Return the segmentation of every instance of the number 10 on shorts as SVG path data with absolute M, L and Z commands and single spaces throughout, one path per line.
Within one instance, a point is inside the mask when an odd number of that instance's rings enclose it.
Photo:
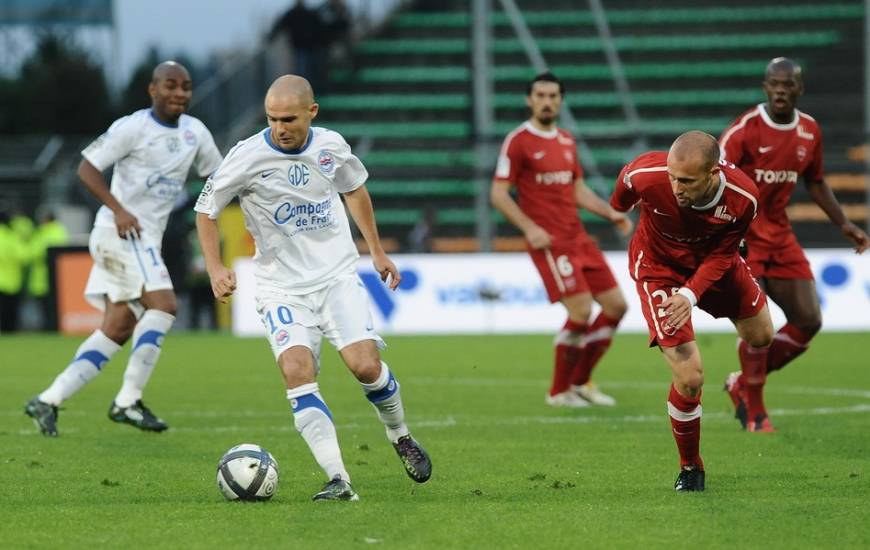
M 281 305 L 276 308 L 267 312 L 265 318 L 270 334 L 274 334 L 278 329 L 279 325 L 283 326 L 292 324 L 293 320 L 290 308 L 283 305 Z

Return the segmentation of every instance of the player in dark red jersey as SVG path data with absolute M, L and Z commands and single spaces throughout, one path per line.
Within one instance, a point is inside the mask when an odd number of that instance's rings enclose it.
M 776 334 L 769 350 L 755 350 L 744 340 L 738 346 L 742 372 L 732 373 L 726 380 L 725 386 L 734 403 L 737 417 L 749 431 L 774 431 L 764 407 L 762 392 L 767 374 L 780 369 L 806 350 L 811 339 L 821 328 L 820 307 L 810 266 L 788 220 L 786 208 L 798 179 L 802 178 L 811 196 L 860 254 L 870 246 L 868 235 L 845 217 L 831 190 L 824 182 L 822 136 L 818 123 L 810 116 L 796 109 L 797 98 L 803 93 L 801 67 L 790 59 L 779 56 L 767 65 L 763 86 L 768 99 L 740 116 L 720 137 L 720 146 L 724 157 L 742 169 L 758 186 L 760 194 L 757 217 L 746 236 L 748 251 L 747 261 L 754 275 L 761 282 L 770 298 L 784 310 L 787 322 Z M 753 371 L 751 366 L 760 364 L 761 368 Z M 763 360 L 759 362 L 753 355 L 761 355 Z
M 629 247 L 629 266 L 650 332 L 650 346 L 658 344 L 673 373 L 667 406 L 680 457 L 681 470 L 675 485 L 676 491 L 698 491 L 704 489 L 704 465 L 699 452 L 703 369 L 691 322 L 692 307 L 697 306 L 715 317 L 728 317 L 734 324 L 740 337 L 754 347 L 763 348 L 770 344 L 773 331 L 765 296 L 738 252 L 738 247 L 756 213 L 758 190 L 751 180 L 731 163 L 720 162 L 718 144 L 713 136 L 693 130 L 678 137 L 669 151 L 644 153 L 622 169 L 609 203 L 616 211 L 626 212 L 640 204 L 640 217 Z
M 491 189 L 491 202 L 512 223 L 523 232 L 533 262 L 540 274 L 551 302 L 561 302 L 567 310 L 568 318 L 555 340 L 555 365 L 552 383 L 546 402 L 553 406 L 585 407 L 590 404 L 615 405 L 615 399 L 601 392 L 590 380 L 591 371 L 610 345 L 613 333 L 625 313 L 627 306 L 602 253 L 586 231 L 577 214 L 578 205 L 612 222 L 627 236 L 632 222 L 624 215 L 615 211 L 585 185 L 574 139 L 570 133 L 555 126 L 564 95 L 564 85 L 549 72 L 535 77 L 528 85 L 526 102 L 531 111 L 530 119 L 508 135 L 502 147 Z M 593 300 L 601 306 L 601 312 L 590 321 Z M 518 200 L 514 201 L 510 194 L 511 186 L 516 188 Z

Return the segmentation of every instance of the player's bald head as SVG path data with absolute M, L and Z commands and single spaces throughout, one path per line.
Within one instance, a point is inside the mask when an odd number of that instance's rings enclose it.
M 765 70 L 765 80 L 770 79 L 773 75 L 783 73 L 793 75 L 795 79 L 802 80 L 802 70 L 800 65 L 792 59 L 785 57 L 776 57 L 769 62 Z
M 182 82 L 191 80 L 188 70 L 181 64 L 171 60 L 167 60 L 157 65 L 152 72 L 152 83 L 157 83 L 162 80 L 167 79 L 173 79 Z
M 683 133 L 673 143 L 669 151 L 668 160 L 669 165 L 677 163 L 684 166 L 695 166 L 704 170 L 709 170 L 718 164 L 720 156 L 719 144 L 713 136 L 704 132 L 694 130 Z
M 265 99 L 266 108 L 269 110 L 270 106 L 274 107 L 291 104 L 307 107 L 314 103 L 314 94 L 311 86 L 307 79 L 296 75 L 283 75 L 275 80 L 268 89 Z

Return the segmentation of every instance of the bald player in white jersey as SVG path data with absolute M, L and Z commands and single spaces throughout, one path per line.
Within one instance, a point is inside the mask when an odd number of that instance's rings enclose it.
M 343 195 L 348 209 L 371 251 L 372 261 L 382 280 L 395 290 L 400 280 L 399 271 L 381 248 L 370 197 L 364 185 L 369 174 L 339 133 L 310 125 L 318 111 L 309 82 L 300 76 L 284 75 L 271 84 L 264 102 L 269 127 L 236 145 L 208 181 L 196 205 L 198 234 L 215 297 L 224 300 L 235 291 L 235 274 L 220 263 L 217 215 L 235 197 L 239 198 L 247 227 L 256 242 L 255 271 L 257 308 L 277 362 L 283 375 L 296 427 L 329 480 L 313 500 L 358 500 L 342 460 L 332 416 L 317 385 L 321 340 L 324 336 L 334 345 L 375 409 L 410 478 L 422 484 L 431 476 L 431 459 L 410 433 L 405 421 L 399 383 L 379 354 L 385 342 L 374 332 L 367 293 L 356 272 L 358 255 L 339 193 Z
M 175 320 L 176 300 L 171 281 L 161 255 L 162 236 L 170 213 L 192 169 L 202 177 L 210 175 L 221 162 L 221 155 L 209 131 L 201 121 L 185 114 L 192 94 L 192 82 L 186 67 L 168 60 L 155 68 L 148 89 L 153 102 L 151 108 L 137 111 L 114 122 L 107 131 L 83 151 L 77 174 L 85 187 L 103 203 L 97 214 L 88 244 L 94 263 L 85 292 L 87 300 L 104 312 L 101 328 L 92 333 L 77 350 L 72 361 L 47 389 L 27 403 L 25 410 L 45 435 L 57 436 L 57 407 L 98 374 L 109 360 L 133 336 L 133 346 L 121 389 L 109 409 L 109 419 L 148 431 L 162 432 L 169 426 L 142 403 L 142 394 L 160 354 L 163 339 Z M 110 189 L 101 173 L 114 165 Z

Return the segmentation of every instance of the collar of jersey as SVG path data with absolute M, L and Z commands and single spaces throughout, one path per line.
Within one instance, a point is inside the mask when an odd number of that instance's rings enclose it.
M 548 139 L 552 139 L 558 136 L 558 129 L 554 127 L 551 131 L 547 132 L 541 130 L 534 126 L 530 121 L 526 121 L 525 125 L 527 130 L 534 135 L 544 138 Z
M 726 186 L 726 180 L 723 172 L 720 169 L 719 175 L 720 183 L 716 193 L 714 197 L 710 202 L 706 204 L 701 206 L 697 206 L 691 205 L 692 209 L 701 211 L 708 210 L 717 204 L 721 198 L 723 193 Z
M 284 154 L 295 155 L 303 153 L 310 145 L 313 139 L 313 129 L 310 128 L 308 134 L 305 144 L 301 148 L 288 150 L 289 149 L 284 149 L 272 142 L 270 134 L 270 128 L 266 128 L 263 133 L 264 139 L 269 146 L 276 151 Z
M 178 124 L 173 125 L 165 122 L 160 119 L 154 112 L 153 108 L 149 110 L 149 114 L 153 121 L 154 121 L 161 126 L 168 128 L 178 128 Z
M 800 112 L 795 107 L 794 112 L 794 117 L 792 121 L 786 124 L 779 124 L 772 120 L 764 107 L 764 103 L 758 104 L 758 110 L 765 124 L 772 128 L 779 130 L 792 130 L 797 126 L 800 118 Z

